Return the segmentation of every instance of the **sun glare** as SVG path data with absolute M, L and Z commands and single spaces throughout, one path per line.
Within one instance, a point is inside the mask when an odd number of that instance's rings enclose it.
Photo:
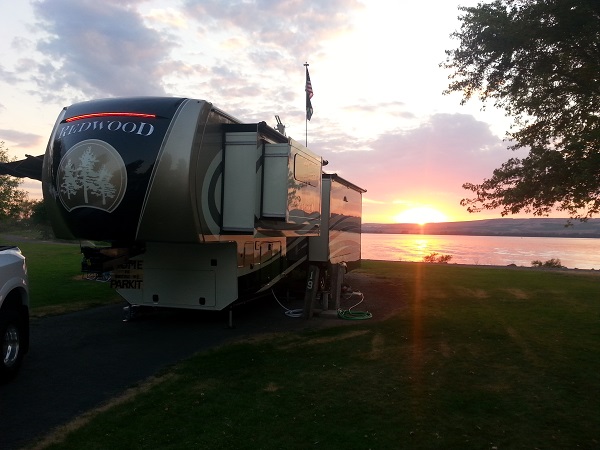
M 405 211 L 395 216 L 394 220 L 398 223 L 414 223 L 422 225 L 427 223 L 442 222 L 448 221 L 447 217 L 442 212 L 430 207 L 417 207 Z

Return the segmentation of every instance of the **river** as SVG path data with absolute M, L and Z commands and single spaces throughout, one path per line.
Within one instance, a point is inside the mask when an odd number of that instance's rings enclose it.
M 532 261 L 537 260 L 543 262 L 553 259 L 560 259 L 562 265 L 569 268 L 590 269 L 600 269 L 600 239 L 590 238 L 526 237 L 492 236 L 436 235 L 402 234 L 378 234 L 362 233 L 362 259 L 397 261 L 422 261 L 423 257 L 435 252 L 441 255 L 452 255 L 451 263 L 481 265 L 493 265 L 504 266 L 512 264 L 519 266 L 531 267 Z

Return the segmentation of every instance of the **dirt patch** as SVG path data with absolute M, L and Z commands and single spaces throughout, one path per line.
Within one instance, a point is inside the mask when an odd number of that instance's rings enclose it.
M 486 290 L 482 289 L 473 289 L 462 287 L 457 287 L 456 289 L 458 294 L 465 297 L 479 299 L 483 300 L 484 299 L 489 298 L 489 294 Z
M 345 278 L 345 283 L 355 292 L 360 292 L 363 296 L 362 302 L 354 306 L 360 299 L 355 295 L 351 297 L 345 296 L 341 299 L 340 305 L 342 309 L 347 309 L 353 307 L 352 310 L 365 311 L 372 313 L 372 320 L 383 320 L 393 315 L 394 313 L 407 307 L 407 302 L 406 298 L 407 294 L 406 288 L 401 284 L 384 278 L 372 276 L 361 272 L 349 272 Z
M 521 300 L 525 300 L 529 298 L 528 294 L 522 290 L 520 289 L 508 288 L 503 290 L 507 292 L 515 298 Z
M 268 392 L 277 392 L 280 388 L 279 386 L 272 382 L 269 382 L 265 388 L 264 387 L 263 391 Z
M 510 326 L 507 326 L 506 329 L 507 333 L 516 344 L 520 347 L 522 352 L 529 361 L 536 365 L 542 364 L 542 360 L 531 348 L 528 344 L 526 339 L 523 338 L 517 330 Z
M 384 346 L 385 340 L 381 333 L 376 333 L 373 337 L 371 341 L 371 350 L 368 356 L 368 360 L 377 360 L 381 358 L 384 354 Z
M 439 348 L 440 353 L 446 358 L 450 358 L 454 353 L 448 343 L 445 339 L 444 339 L 440 341 Z
M 356 337 L 364 335 L 371 332 L 367 330 L 355 330 L 337 336 L 312 339 L 307 340 L 300 343 L 295 342 L 293 344 L 280 347 L 282 349 L 295 348 L 308 346 L 319 345 L 325 344 L 342 340 Z

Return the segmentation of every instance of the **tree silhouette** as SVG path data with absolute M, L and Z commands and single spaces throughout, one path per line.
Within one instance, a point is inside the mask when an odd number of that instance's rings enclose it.
M 461 203 L 470 212 L 500 208 L 502 215 L 524 212 L 545 216 L 554 209 L 567 212 L 572 218 L 587 218 L 600 214 L 600 72 L 600 2 L 593 0 L 496 0 L 492 2 L 481 2 L 475 7 L 459 7 L 461 27 L 451 36 L 459 40 L 458 48 L 446 51 L 447 59 L 441 66 L 452 71 L 446 93 L 459 92 L 463 93 L 463 103 L 475 96 L 504 109 L 514 122 L 507 136 L 513 142 L 512 149 L 529 149 L 529 156 L 522 158 L 511 158 L 481 183 L 466 183 L 462 186 L 475 196 L 463 199 Z

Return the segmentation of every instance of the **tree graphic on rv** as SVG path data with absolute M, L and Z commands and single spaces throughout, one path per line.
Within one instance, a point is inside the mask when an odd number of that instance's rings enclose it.
M 102 205 L 106 205 L 106 198 L 113 198 L 116 193 L 116 189 L 114 185 L 109 182 L 112 176 L 112 174 L 107 168 L 104 164 L 99 171 L 98 170 L 96 181 L 94 185 L 91 189 L 91 193 L 102 197 Z
M 111 171 L 104 165 L 96 172 L 96 166 L 99 160 L 89 146 L 79 158 L 80 164 L 77 168 L 69 158 L 63 169 L 63 180 L 60 187 L 62 192 L 67 195 L 68 200 L 83 188 L 84 204 L 89 204 L 89 195 L 101 197 L 104 206 L 107 198 L 114 198 L 116 194 L 116 188 L 110 181 L 113 175 Z
M 72 160 L 68 159 L 67 163 L 65 164 L 64 171 L 63 181 L 60 187 L 62 192 L 66 194 L 69 200 L 73 194 L 74 196 L 81 186 L 80 185 L 77 175 L 77 170 L 73 164 Z
M 80 167 L 80 171 L 81 181 L 83 189 L 84 201 L 87 205 L 89 203 L 88 196 L 88 190 L 93 190 L 96 183 L 97 178 L 97 174 L 94 170 L 95 165 L 98 161 L 95 155 L 89 146 L 84 152 L 80 158 L 81 163 Z

